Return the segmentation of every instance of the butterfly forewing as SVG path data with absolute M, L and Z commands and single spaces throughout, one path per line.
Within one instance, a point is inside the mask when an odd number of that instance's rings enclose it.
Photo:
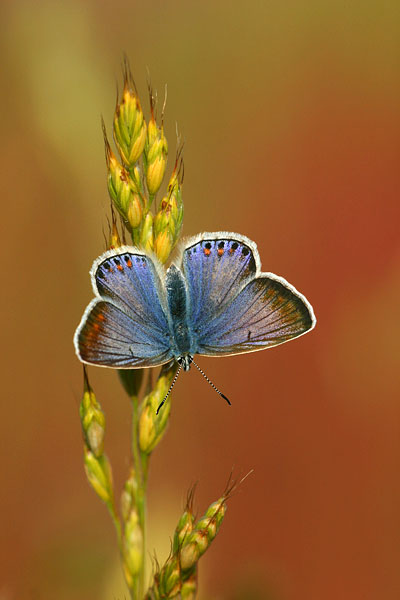
M 105 260 L 95 262 L 92 274 L 98 295 L 102 298 L 110 300 L 133 318 L 136 323 L 142 323 L 157 332 L 163 333 L 168 329 L 165 313 L 161 303 L 163 299 L 163 290 L 158 273 L 151 258 L 142 254 L 135 254 L 131 252 L 119 252 L 106 257 Z
M 165 363 L 172 358 L 167 320 L 162 303 L 163 299 L 161 283 L 155 266 L 150 257 L 130 251 L 119 250 L 107 253 L 95 261 L 91 272 L 94 290 L 98 298 L 89 305 L 75 334 L 75 346 L 79 358 L 85 362 L 98 365 L 125 368 L 153 366 Z
M 202 234 L 201 239 L 197 238 L 188 241 L 183 254 L 181 267 L 186 279 L 189 298 L 189 319 L 195 330 L 208 322 L 223 306 L 228 305 L 246 283 L 254 277 L 257 269 L 256 262 L 251 248 L 255 246 L 250 240 L 232 239 L 228 233 L 225 238 L 218 234 Z

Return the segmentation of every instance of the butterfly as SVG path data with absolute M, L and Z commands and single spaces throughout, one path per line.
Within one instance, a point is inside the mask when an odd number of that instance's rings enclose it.
M 304 334 L 315 326 L 316 321 L 312 307 L 305 297 L 283 278 L 270 273 L 263 273 L 256 244 L 244 235 L 226 232 L 201 233 L 185 241 L 176 260 L 166 271 L 156 257 L 130 246 L 123 246 L 106 252 L 94 261 L 90 274 L 95 297 L 88 306 L 75 333 L 74 342 L 77 355 L 82 362 L 99 366 L 126 369 L 160 366 L 175 359 L 184 370 L 189 370 L 196 354 L 215 357 L 240 354 L 266 349 L 288 341 Z

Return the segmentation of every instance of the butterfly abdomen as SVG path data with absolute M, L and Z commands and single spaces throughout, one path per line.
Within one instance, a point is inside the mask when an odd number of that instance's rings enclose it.
M 167 301 L 169 313 L 168 317 L 171 334 L 171 348 L 176 358 L 180 357 L 193 352 L 193 343 L 192 334 L 188 322 L 188 303 L 186 286 L 184 278 L 180 270 L 173 264 L 167 271 L 165 283 L 167 294 Z

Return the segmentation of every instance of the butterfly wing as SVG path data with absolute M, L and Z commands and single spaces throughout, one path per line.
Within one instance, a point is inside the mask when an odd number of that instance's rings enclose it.
M 95 261 L 91 270 L 92 284 L 96 298 L 89 304 L 75 333 L 74 340 L 77 355 L 82 362 L 116 368 L 134 368 L 156 366 L 168 362 L 172 357 L 170 345 L 168 324 L 164 307 L 164 292 L 158 271 L 158 265 L 149 257 L 132 247 L 122 247 L 117 250 L 108 251 Z
M 315 319 L 311 305 L 298 291 L 285 280 L 270 273 L 261 273 L 259 256 L 255 244 L 247 238 L 233 233 L 220 232 L 213 234 L 203 234 L 199 237 L 189 240 L 182 254 L 182 269 L 186 277 L 188 290 L 190 309 L 190 322 L 197 340 L 197 353 L 205 355 L 218 356 L 250 352 L 267 348 L 287 341 L 305 333 L 315 325 Z

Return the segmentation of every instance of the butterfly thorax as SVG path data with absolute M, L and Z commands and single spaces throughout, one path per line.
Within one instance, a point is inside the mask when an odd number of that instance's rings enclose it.
M 167 271 L 165 283 L 167 295 L 167 302 L 170 316 L 169 320 L 169 324 L 171 343 L 171 349 L 175 357 L 182 365 L 185 370 L 189 370 L 192 356 L 195 352 L 195 342 L 193 334 L 189 325 L 188 314 L 188 299 L 185 281 L 181 271 L 173 264 Z

